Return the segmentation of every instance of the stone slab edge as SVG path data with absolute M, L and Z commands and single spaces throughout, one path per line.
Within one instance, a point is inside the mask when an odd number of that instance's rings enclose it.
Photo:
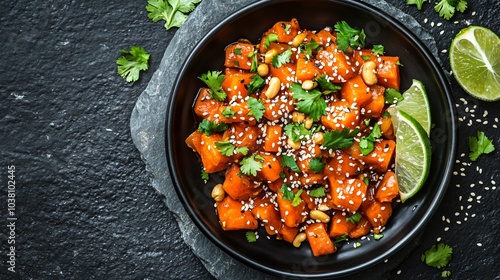
M 207 269 L 214 277 L 222 279 L 237 279 L 244 275 L 249 279 L 271 279 L 275 278 L 242 264 L 225 253 L 208 240 L 196 227 L 184 209 L 174 189 L 169 174 L 165 154 L 165 145 L 164 141 L 165 121 L 168 98 L 172 90 L 175 79 L 184 61 L 194 47 L 210 29 L 227 16 L 251 3 L 258 2 L 254 0 L 227 0 L 223 1 L 203 0 L 189 17 L 182 27 L 178 29 L 167 48 L 158 69 L 154 74 L 146 89 L 140 95 L 131 114 L 130 125 L 132 140 L 140 152 L 152 185 L 175 216 L 184 240 Z M 437 49 L 434 39 L 410 16 L 384 1 L 376 0 L 363 0 L 366 2 L 375 5 L 385 11 L 404 24 L 428 46 L 438 61 Z M 393 265 L 385 264 L 386 268 L 394 268 L 399 262 L 395 260 Z M 414 248 L 417 243 L 408 245 Z

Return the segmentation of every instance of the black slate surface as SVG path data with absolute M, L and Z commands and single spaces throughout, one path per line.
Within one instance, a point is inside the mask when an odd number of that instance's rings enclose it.
M 182 240 L 181 234 L 174 217 L 150 183 L 150 175 L 131 139 L 129 120 L 136 101 L 153 76 L 167 47 L 177 30 L 166 31 L 160 23 L 152 23 L 146 18 L 145 1 L 36 1 L 4 2 L 0 14 L 0 44 L 3 54 L 0 63 L 0 217 L 4 225 L 0 230 L 0 279 L 117 279 L 207 279 L 210 274 Z M 454 257 L 449 267 L 454 279 L 496 279 L 500 276 L 498 236 L 500 232 L 497 187 L 500 182 L 498 155 L 500 143 L 498 102 L 488 103 L 470 98 L 451 77 L 459 122 L 459 147 L 455 172 L 443 202 L 422 235 L 421 244 L 405 257 L 402 264 L 383 277 L 394 279 L 439 279 L 440 270 L 428 267 L 420 262 L 420 254 L 438 241 L 446 242 L 454 248 Z M 500 2 L 495 0 L 477 2 L 469 1 L 469 10 L 447 21 L 437 17 L 430 4 L 426 2 L 421 12 L 399 0 L 387 1 L 415 18 L 435 38 L 444 69 L 449 70 L 446 50 L 454 34 L 469 24 L 482 25 L 500 33 L 499 13 Z M 127 84 L 115 72 L 119 50 L 140 44 L 151 53 L 150 69 L 137 84 Z M 15 166 L 15 213 L 15 273 L 8 271 L 8 239 L 11 234 L 7 212 L 8 166 Z M 467 137 L 474 135 L 478 128 L 494 139 L 497 151 L 471 164 L 467 157 Z

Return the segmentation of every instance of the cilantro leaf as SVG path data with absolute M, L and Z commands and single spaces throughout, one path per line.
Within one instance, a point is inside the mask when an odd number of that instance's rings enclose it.
M 257 241 L 257 237 L 255 233 L 256 232 L 251 231 L 247 231 L 245 235 L 246 237 L 247 242 L 252 243 Z
M 262 163 L 264 159 L 260 155 L 254 154 L 250 156 L 242 159 L 240 163 L 240 167 L 243 174 L 249 175 L 256 176 L 258 171 L 262 170 Z
M 223 155 L 228 156 L 232 156 L 234 152 L 235 148 L 234 144 L 230 143 L 230 141 L 218 141 L 220 142 L 215 142 L 215 145 Z
M 341 86 L 337 85 L 334 84 L 328 81 L 326 73 L 321 75 L 313 80 L 318 83 L 318 85 L 324 93 L 324 94 L 328 94 L 332 92 L 335 92 L 341 89 Z
M 148 4 L 146 7 L 148 14 L 148 18 L 155 22 L 162 20 L 165 20 L 165 25 L 164 25 L 167 30 L 173 27 L 179 27 L 187 20 L 188 14 L 194 10 L 196 6 L 201 0 L 148 0 Z
M 306 129 L 304 124 L 297 123 L 293 122 L 294 123 L 287 124 L 284 129 L 285 130 L 285 134 L 287 137 L 292 139 L 292 141 L 297 142 L 311 135 L 311 130 L 310 132 L 307 128 Z
M 283 167 L 289 167 L 292 171 L 297 172 L 301 171 L 300 170 L 296 162 L 292 156 L 285 155 L 283 154 L 281 158 L 281 160 Z
M 440 244 L 434 245 L 429 249 L 421 255 L 421 261 L 426 263 L 429 266 L 438 268 L 442 268 L 448 264 L 452 257 L 453 249 L 449 246 L 443 243 L 438 243 Z
M 384 51 L 384 46 L 380 44 L 376 45 L 373 45 L 372 50 L 373 54 L 376 55 L 383 55 L 385 50 Z
M 352 146 L 354 142 L 354 138 L 358 132 L 357 128 L 352 131 L 351 132 L 349 128 L 345 128 L 341 131 L 337 130 L 333 130 L 325 132 L 324 135 L 324 143 L 321 145 L 329 149 L 341 149 L 346 148 Z
M 224 123 L 217 123 L 214 121 L 210 121 L 206 119 L 203 119 L 200 123 L 198 127 L 198 130 L 203 133 L 205 133 L 209 137 L 212 133 L 221 132 L 225 131 L 228 127 L 228 125 Z
M 209 87 L 209 91 L 211 98 L 212 98 L 218 101 L 223 101 L 227 96 L 227 94 L 222 90 L 221 86 L 225 78 L 225 76 L 219 71 L 207 71 L 209 72 L 203 74 L 198 78 L 201 80 Z
M 262 117 L 265 110 L 265 108 L 261 100 L 255 99 L 257 98 L 249 97 L 247 101 L 248 106 L 250 109 L 250 110 L 247 114 L 250 116 L 254 116 L 257 121 L 260 121 Z
M 292 203 L 291 203 L 293 207 L 295 207 L 299 205 L 302 201 L 301 197 L 299 196 L 302 194 L 303 190 L 301 188 L 300 190 L 296 192 L 293 198 Z
M 445 271 L 442 271 L 441 275 L 443 278 L 447 278 L 451 276 L 451 271 L 447 270 L 443 270 Z
M 128 82 L 136 82 L 139 78 L 140 71 L 144 71 L 148 69 L 148 62 L 150 55 L 145 49 L 139 46 L 133 46 L 129 51 L 125 50 L 121 51 L 122 56 L 118 58 L 116 62 L 117 66 L 117 70 L 118 74 Z
M 262 89 L 265 84 L 265 81 L 260 75 L 256 74 L 252 76 L 251 77 L 252 81 L 247 85 L 248 94 L 252 94 L 257 92 L 261 89 Z
M 239 153 L 244 154 L 242 155 L 247 155 L 249 150 L 249 148 L 247 147 L 240 147 L 236 149 L 236 152 Z
M 275 42 L 278 40 L 278 35 L 273 33 L 272 33 L 270 34 L 266 37 L 266 38 L 264 42 L 264 45 L 265 49 L 268 49 L 270 45 L 270 43 Z
M 235 48 L 233 51 L 233 53 L 237 55 L 241 55 L 242 53 L 241 48 Z
M 373 236 L 375 240 L 379 240 L 383 238 L 385 236 L 383 234 L 379 233 L 375 233 L 374 236 Z
M 360 223 L 358 222 L 361 220 L 362 216 L 360 212 L 357 212 L 351 216 L 347 218 L 346 217 L 346 222 L 350 222 L 354 224 Z
M 389 104 L 395 104 L 404 99 L 403 95 L 397 90 L 393 88 L 387 88 L 384 94 L 384 98 L 386 103 Z
M 349 235 L 346 234 L 342 235 L 336 238 L 334 242 L 336 246 L 337 245 L 341 243 L 341 242 L 346 241 L 348 240 L 348 236 Z
M 289 189 L 287 184 L 285 183 L 283 183 L 279 192 L 282 192 L 283 194 L 283 199 L 288 200 L 292 200 L 294 197 L 294 195 L 292 191 L 290 190 Z
M 232 106 L 228 106 L 223 110 L 222 115 L 227 118 L 231 118 L 231 117 L 235 116 L 236 112 L 232 109 Z
M 484 132 L 480 131 L 477 131 L 477 137 L 469 137 L 469 151 L 470 149 L 469 157 L 471 161 L 476 161 L 480 155 L 484 154 L 488 154 L 494 151 L 496 149 L 495 148 L 491 140 L 486 137 Z
M 304 50 L 305 51 L 307 56 L 310 57 L 312 57 L 314 51 L 318 50 L 318 49 L 320 46 L 320 44 L 313 39 L 311 39 L 311 41 L 305 44 L 301 44 L 301 46 Z
M 371 133 L 367 136 L 362 137 L 359 144 L 361 153 L 366 156 L 367 155 L 372 152 L 374 148 L 374 144 L 376 141 L 376 139 L 380 138 L 382 135 L 379 125 L 376 123 L 373 128 Z
M 411 4 L 415 4 L 416 5 L 418 10 L 421 10 L 422 6 L 422 4 L 426 1 L 428 0 L 406 0 L 406 4 L 411 5 Z
M 460 12 L 464 12 L 467 7 L 467 1 L 465 0 L 441 0 L 440 2 L 436 3 L 434 8 L 436 12 L 438 12 L 440 16 L 447 20 L 449 20 L 454 14 L 456 10 Z
M 339 21 L 341 22 L 336 23 L 334 27 L 337 34 L 337 45 L 342 51 L 346 51 L 349 46 L 355 49 L 364 47 L 365 43 L 366 36 L 363 29 L 359 30 L 351 27 L 344 21 Z
M 292 53 L 291 49 L 288 49 L 282 53 L 277 55 L 272 58 L 272 66 L 276 68 L 278 68 L 287 63 L 291 61 L 290 60 Z
M 209 175 L 203 168 L 201 171 L 201 178 L 205 181 L 207 181 L 209 179 Z
M 255 50 L 248 56 L 249 60 L 251 57 L 252 61 L 250 72 L 255 72 L 257 71 L 258 63 L 257 51 Z
M 312 158 L 309 162 L 309 169 L 315 173 L 317 174 L 321 172 L 322 172 L 323 169 L 325 165 L 325 163 L 321 160 L 322 158 L 323 157 L 319 156 L 315 158 Z
M 304 90 L 300 84 L 296 83 L 289 86 L 293 93 L 293 99 L 302 100 L 296 103 L 297 110 L 308 115 L 316 122 L 322 116 L 326 113 L 326 109 L 327 105 L 320 91 L 315 89 L 308 91 Z
M 315 189 L 309 192 L 309 196 L 317 198 L 326 196 L 325 189 L 324 187 L 320 187 Z

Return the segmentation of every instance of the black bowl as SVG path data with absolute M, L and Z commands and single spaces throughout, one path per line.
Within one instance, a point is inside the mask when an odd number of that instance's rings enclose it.
M 449 85 L 441 67 L 427 48 L 413 33 L 391 16 L 372 6 L 357 1 L 293 0 L 263 1 L 248 6 L 229 17 L 212 29 L 194 49 L 181 69 L 169 102 L 166 129 L 166 153 L 171 176 L 176 190 L 186 210 L 195 223 L 209 239 L 227 253 L 245 264 L 272 274 L 287 277 L 299 277 L 318 278 L 343 276 L 365 269 L 388 258 L 411 241 L 422 229 L 435 211 L 445 192 L 450 177 L 456 149 L 456 129 Z M 206 185 L 200 177 L 201 167 L 196 154 L 183 143 L 187 136 L 196 129 L 196 120 L 192 111 L 192 105 L 199 88 L 204 85 L 197 77 L 209 70 L 222 70 L 225 46 L 244 37 L 255 43 L 267 29 L 280 20 L 288 21 L 297 17 L 301 27 L 311 30 L 319 30 L 327 26 L 333 27 L 336 22 L 344 20 L 354 27 L 364 29 L 367 35 L 367 45 L 383 44 L 387 54 L 399 56 L 404 66 L 401 70 L 401 89 L 409 88 L 413 79 L 418 79 L 427 87 L 434 127 L 431 135 L 432 151 L 432 167 L 425 186 L 418 194 L 403 204 L 397 205 L 381 240 L 362 241 L 362 246 L 355 249 L 351 245 L 343 244 L 335 254 L 317 258 L 313 257 L 307 244 L 298 249 L 286 242 L 266 239 L 264 231 L 257 243 L 248 243 L 242 232 L 225 232 L 219 225 L 210 191 L 214 184 L 222 182 L 223 178 L 214 178 Z

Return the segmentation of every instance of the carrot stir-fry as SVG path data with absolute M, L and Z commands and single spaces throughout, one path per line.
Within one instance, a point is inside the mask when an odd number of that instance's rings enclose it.
M 292 243 L 297 247 L 306 239 L 314 256 L 335 253 L 339 241 L 371 234 L 381 234 L 392 213 L 393 205 L 398 197 L 398 185 L 393 166 L 396 144 L 390 117 L 386 110 L 392 100 L 387 100 L 386 89 L 400 90 L 399 57 L 385 55 L 381 44 L 369 49 L 364 46 L 364 33 L 343 22 L 316 32 L 300 28 L 298 21 L 294 19 L 288 22 L 280 21 L 270 28 L 256 44 L 244 39 L 229 45 L 225 50 L 224 69 L 211 70 L 199 77 L 207 86 L 200 89 L 193 109 L 199 120 L 199 127 L 186 140 L 186 144 L 199 155 L 203 166 L 202 176 L 207 180 L 210 173 L 224 172 L 225 180 L 213 188 L 212 196 L 216 202 L 216 212 L 223 230 L 256 230 L 260 224 L 268 235 Z

